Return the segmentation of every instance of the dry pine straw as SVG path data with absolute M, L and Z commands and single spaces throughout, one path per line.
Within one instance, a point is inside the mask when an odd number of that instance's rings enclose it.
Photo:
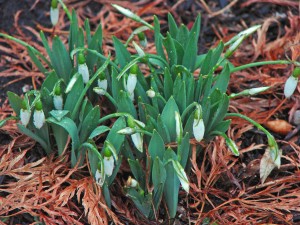
M 258 176 L 259 160 L 266 146 L 252 139 L 252 143 L 245 146 L 245 141 L 253 127 L 244 121 L 234 119 L 228 134 L 240 147 L 241 156 L 237 158 L 231 155 L 222 138 L 217 138 L 206 146 L 201 159 L 192 159 L 193 169 L 190 177 L 191 185 L 190 195 L 186 199 L 183 194 L 180 203 L 182 220 L 198 223 L 206 217 L 216 220 L 221 224 L 230 223 L 242 224 L 267 222 L 292 224 L 294 212 L 299 212 L 300 204 L 299 175 L 299 147 L 295 144 L 299 135 L 287 142 L 282 141 L 282 136 L 278 136 L 277 140 L 281 146 L 289 146 L 288 151 L 283 154 L 283 164 L 280 170 L 275 170 L 265 184 L 260 184 Z M 61 158 L 49 157 L 30 162 L 30 156 L 36 150 L 35 143 L 24 136 L 19 134 L 14 123 L 9 123 L 0 130 L 11 136 L 11 142 L 0 147 L 0 176 L 5 177 L 0 187 L 0 216 L 11 217 L 24 213 L 29 213 L 33 216 L 38 216 L 48 224 L 64 224 L 70 222 L 77 224 L 83 224 L 87 221 L 91 224 L 107 224 L 107 220 L 112 220 L 118 225 L 122 219 L 136 224 L 147 224 L 146 220 L 135 213 L 133 203 L 119 196 L 119 191 L 123 184 L 124 180 L 116 180 L 116 186 L 112 191 L 114 213 L 105 205 L 99 188 L 82 168 L 69 169 L 69 157 Z M 257 86 L 271 85 L 275 87 L 258 97 L 237 98 L 231 101 L 230 111 L 242 113 L 261 123 L 267 122 L 265 118 L 272 119 L 279 117 L 290 122 L 292 118 L 287 115 L 299 107 L 299 92 L 289 101 L 283 101 L 282 89 L 284 81 L 291 72 L 291 67 L 266 66 L 262 68 L 255 68 L 233 74 L 229 92 L 233 90 L 236 92 L 246 88 L 252 88 L 254 81 Z M 289 13 L 290 26 L 285 28 L 285 34 L 279 37 L 274 41 L 268 42 L 266 35 L 269 25 L 277 22 L 275 18 L 267 19 L 258 33 L 258 39 L 248 40 L 234 56 L 231 61 L 237 66 L 253 59 L 269 60 L 279 56 L 284 57 L 287 47 L 290 51 L 290 58 L 295 59 L 299 58 L 299 45 L 300 38 L 297 28 L 300 20 L 299 16 Z M 7 45 L 1 45 L 0 50 L 7 53 L 0 62 L 3 69 L 5 64 L 7 69 L 1 72 L 0 76 L 7 76 L 12 78 L 8 85 L 31 76 L 33 88 L 40 85 L 44 76 L 31 65 L 29 56 L 23 47 L 12 42 L 5 41 Z M 97 24 L 101 20 L 103 24 L 104 34 L 104 52 L 107 53 L 112 50 L 112 44 L 110 36 L 113 34 L 125 41 L 137 24 L 113 12 L 109 4 L 104 4 L 102 10 L 95 16 L 91 17 L 91 23 Z M 139 3 L 123 4 L 142 15 L 146 12 L 148 16 L 160 12 L 163 16 L 171 9 L 160 1 L 149 1 L 140 6 Z M 82 18 L 91 15 L 81 7 L 88 4 L 92 1 L 77 2 L 73 1 L 66 1 L 66 5 L 73 5 L 79 16 L 79 24 L 83 24 Z M 68 34 L 64 31 L 68 25 L 60 18 L 60 26 L 54 30 L 38 25 L 46 32 L 59 34 L 66 38 Z M 0 110 L 1 120 L 12 112 L 5 100 Z M 15 15 L 15 26 L 19 34 L 18 38 L 24 39 L 24 34 L 19 26 L 20 12 Z M 39 34 L 32 27 L 23 27 L 31 32 L 39 40 Z M 43 48 L 36 43 L 28 39 L 27 41 L 43 53 Z M 148 50 L 154 52 L 154 46 L 150 45 Z M 144 18 L 151 23 L 152 16 Z M 228 34 L 220 34 L 225 40 Z M 172 12 L 176 14 L 176 8 L 172 8 Z

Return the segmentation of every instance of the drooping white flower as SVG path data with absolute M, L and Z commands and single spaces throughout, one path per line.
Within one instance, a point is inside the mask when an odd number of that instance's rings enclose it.
M 202 110 L 200 105 L 197 105 L 197 107 L 195 111 L 193 125 L 193 134 L 196 140 L 199 142 L 203 139 L 205 131 L 205 127 L 204 122 L 202 118 Z
M 102 175 L 101 171 L 98 169 L 97 168 L 95 175 L 95 179 L 97 184 L 98 184 L 102 187 L 104 183 L 105 179 Z
M 59 13 L 58 4 L 57 0 L 52 0 L 51 2 L 50 15 L 50 19 L 53 26 L 55 26 L 57 24 L 59 17 Z
M 126 88 L 129 93 L 133 93 L 137 83 L 137 75 L 135 74 L 130 73 L 127 80 Z
M 64 109 L 63 108 L 63 99 L 62 95 L 54 95 L 53 100 L 54 105 L 55 109 L 60 110 Z
M 101 88 L 105 93 L 107 90 L 107 88 L 108 84 L 107 79 L 103 79 L 103 80 L 98 79 L 98 87 Z
M 138 36 L 141 46 L 144 48 L 147 46 L 147 39 L 144 33 L 145 32 L 141 32 L 137 34 L 139 35 Z
M 298 82 L 298 78 L 293 76 L 290 76 L 285 83 L 284 90 L 284 94 L 286 98 L 287 98 L 291 97 L 295 90 L 297 86 Z
M 21 109 L 20 112 L 20 119 L 22 124 L 26 127 L 28 124 L 30 120 L 31 115 L 31 111 L 27 109 Z
M 140 133 L 134 133 L 136 134 L 133 134 L 132 133 L 131 138 L 133 142 L 135 147 L 141 152 L 143 152 L 143 141 L 142 134 Z
M 35 109 L 33 117 L 33 122 L 36 128 L 38 129 L 42 128 L 43 124 L 44 125 L 45 121 L 45 117 L 42 107 L 42 105 L 41 101 L 38 101 L 35 105 Z
M 89 80 L 89 71 L 87 65 L 85 61 L 85 57 L 83 53 L 81 51 L 78 55 L 78 73 L 82 75 L 83 81 L 86 84 Z
M 104 161 L 104 169 L 105 173 L 108 177 L 112 175 L 114 168 L 114 159 L 112 155 L 108 157 L 104 156 L 103 163 Z
M 84 64 L 79 64 L 78 67 L 78 73 L 80 73 L 82 75 L 83 81 L 85 84 L 89 81 L 89 71 L 87 66 L 86 63 L 82 63 Z

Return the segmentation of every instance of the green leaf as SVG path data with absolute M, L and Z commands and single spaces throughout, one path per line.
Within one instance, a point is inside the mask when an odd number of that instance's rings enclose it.
M 194 22 L 193 26 L 190 31 L 190 34 L 194 33 L 197 35 L 195 36 L 197 41 L 198 41 L 199 36 L 200 32 L 201 20 L 201 16 L 199 13 L 198 15 L 195 22 Z
M 37 67 L 39 70 L 40 71 L 46 76 L 47 76 L 47 72 L 48 72 L 46 68 L 45 68 L 41 62 L 37 57 L 33 51 L 32 52 L 32 48 L 27 47 L 27 50 L 30 57 L 32 61 Z
M 82 81 L 82 76 L 79 76 L 70 92 L 68 93 L 64 107 L 65 110 L 70 110 L 68 111 L 73 112 L 75 105 L 75 104 L 78 100 L 84 88 L 83 79 Z
M 154 189 L 153 201 L 155 210 L 157 210 L 159 207 L 163 194 L 164 187 L 166 178 L 166 171 L 162 162 L 158 157 L 156 157 L 153 163 L 152 174 L 152 178 Z
M 49 115 L 49 112 L 54 108 L 53 97 L 50 93 L 49 89 L 43 88 L 40 93 L 41 93 L 41 99 L 43 106 L 43 110 L 46 117 L 50 116 Z
M 66 83 L 70 80 L 70 76 L 73 68 L 69 54 L 66 49 L 64 45 L 60 39 L 58 38 L 60 37 L 55 36 L 53 40 L 52 47 L 52 52 L 54 54 L 50 56 L 51 61 L 54 69 L 57 75 L 63 78 L 63 79 Z
M 109 185 L 105 183 L 104 183 L 102 187 L 103 193 L 105 200 L 106 203 L 109 208 L 111 208 L 111 200 L 110 196 Z
M 166 56 L 165 56 L 162 44 L 162 35 L 160 33 L 160 24 L 158 19 L 157 16 L 154 16 L 154 35 L 155 43 L 157 54 L 165 60 L 166 60 Z
M 112 79 L 111 84 L 112 84 L 111 89 L 112 95 L 114 99 L 118 99 L 119 97 L 120 92 L 121 90 L 124 91 L 123 84 L 122 85 L 122 80 L 117 79 L 118 74 L 115 68 L 112 68 L 111 79 Z
M 111 130 L 110 129 L 109 127 L 105 126 L 101 125 L 103 126 L 99 126 L 94 129 L 91 133 L 89 137 L 89 139 L 91 139 L 104 133 L 107 131 Z
M 51 112 L 50 110 L 50 115 L 56 119 L 56 120 L 61 121 L 63 117 L 64 117 L 70 112 L 67 110 L 52 110 Z
M 220 58 L 224 48 L 224 45 L 222 41 L 220 41 L 220 42 L 216 48 L 216 49 L 213 50 L 212 63 L 211 61 L 212 66 L 215 66 L 218 62 L 219 60 L 220 62 Z
M 12 92 L 8 91 L 7 94 L 11 108 L 13 109 L 17 116 L 21 115 L 20 114 L 21 107 L 23 99 L 16 94 Z
M 167 37 L 163 39 L 163 43 L 166 49 L 168 56 L 170 67 L 172 67 L 172 66 L 177 64 L 177 54 L 175 46 L 173 39 L 169 33 L 167 33 Z
M 162 138 L 156 130 L 154 130 L 149 145 L 148 150 L 150 155 L 153 160 L 157 157 L 162 160 L 163 160 L 164 153 L 165 151 L 165 147 L 164 142 Z
M 165 99 L 169 99 L 171 96 L 173 92 L 173 80 L 171 76 L 170 72 L 168 68 L 165 68 L 164 75 L 164 95 Z
M 189 133 L 186 133 L 181 143 L 178 147 L 177 154 L 180 160 L 180 164 L 181 164 L 184 169 L 186 165 L 189 157 L 190 156 L 190 152 Z
M 212 67 L 211 63 L 213 54 L 213 51 L 211 50 L 209 50 L 205 57 L 205 58 L 201 67 L 201 71 L 200 69 L 202 75 L 207 75 L 210 71 Z
M 57 121 L 55 118 L 51 117 L 50 117 L 46 120 L 49 122 L 60 126 L 66 130 L 70 136 L 72 140 L 72 154 L 77 157 L 77 152 L 76 152 L 78 148 L 80 143 L 79 141 L 78 130 L 76 125 L 74 122 L 74 121 L 67 117 L 64 117 L 61 121 Z M 77 160 L 73 158 L 71 161 L 72 167 L 76 166 Z
M 143 195 L 138 192 L 135 188 L 130 188 L 126 190 L 126 195 L 130 197 L 138 209 L 145 217 L 149 217 L 150 211 L 151 213 L 152 205 L 152 195 L 150 194 Z
M 138 160 L 134 160 L 128 159 L 128 161 L 131 171 L 135 178 L 139 183 L 143 190 L 145 187 L 146 182 L 145 178 L 145 174 L 143 168 L 141 166 L 139 161 Z
M 180 114 L 186 109 L 186 86 L 185 82 L 181 77 L 181 75 L 177 75 L 177 76 L 174 83 L 173 92 L 174 98 L 175 100 L 178 105 L 179 110 Z
M 89 112 L 83 121 L 82 124 L 79 135 L 81 143 L 85 141 L 89 136 L 93 130 L 97 127 L 99 118 L 100 118 L 100 110 L 99 106 L 96 106 Z
M 226 93 L 228 85 L 230 78 L 230 70 L 228 64 L 226 64 L 224 69 L 222 71 L 217 77 L 217 79 L 214 86 L 213 87 L 211 91 L 211 92 L 215 90 L 215 89 L 219 89 L 221 92 L 222 93 Z
M 53 132 L 53 135 L 55 139 L 57 146 L 58 150 L 58 154 L 61 156 L 65 148 L 68 141 L 68 133 L 65 129 L 60 126 L 55 124 L 51 124 L 51 128 Z
M 115 149 L 117 154 L 119 154 L 122 145 L 124 141 L 125 136 L 120 134 L 118 134 L 118 131 L 126 127 L 126 123 L 124 118 L 122 117 L 121 117 L 117 120 L 116 120 L 109 133 L 106 139 L 108 141 L 114 145 Z
M 171 13 L 168 13 L 168 21 L 169 31 L 171 35 L 175 40 L 176 37 L 178 32 L 178 28 L 173 16 L 172 15 Z
M 131 61 L 131 56 L 127 49 L 126 48 L 120 40 L 113 36 L 113 42 L 116 54 L 116 58 L 118 61 L 122 69 L 123 68 Z
M 85 19 L 84 24 L 84 31 L 85 29 L 87 43 L 90 43 L 91 39 L 91 31 L 89 23 L 89 20 L 87 19 Z
M 137 113 L 134 105 L 131 99 L 130 98 L 128 93 L 124 91 L 120 91 L 119 98 L 117 99 L 118 111 L 119 112 L 126 112 L 130 114 L 136 119 L 137 119 Z
M 186 26 L 182 24 L 179 28 L 178 32 L 177 33 L 176 40 L 182 45 L 185 50 L 187 46 L 187 40 L 189 40 L 189 32 Z
M 157 119 L 157 130 L 160 135 L 163 139 L 165 143 L 167 143 L 171 142 L 170 133 L 167 127 L 163 121 L 161 115 L 159 115 Z M 175 117 L 174 120 L 175 122 Z M 174 114 L 175 116 L 175 113 Z
M 88 43 L 88 48 L 94 50 L 98 51 L 98 52 L 102 53 L 102 27 L 101 23 L 100 23 L 97 28 L 94 34 L 91 39 Z M 87 53 L 86 61 L 88 68 L 92 69 L 96 63 L 98 59 L 95 55 L 90 52 Z
M 21 124 L 17 124 L 18 129 L 24 134 L 30 137 L 36 141 L 40 144 L 41 144 L 41 145 L 48 155 L 51 153 L 51 147 L 47 145 L 46 141 L 44 140 L 36 134 L 31 131 Z
M 179 112 L 179 109 L 173 97 L 171 97 L 166 104 L 161 115 L 162 120 L 166 127 L 169 132 L 171 141 L 176 141 L 176 132 L 175 115 L 175 111 Z
M 44 88 L 48 89 L 51 92 L 54 88 L 55 84 L 59 81 L 59 79 L 56 73 L 54 72 L 56 71 L 51 71 L 48 75 L 44 81 L 42 85 L 41 90 Z
M 167 206 L 169 212 L 170 218 L 174 218 L 176 214 L 178 202 L 178 195 L 179 191 L 180 183 L 179 179 L 176 173 L 172 164 L 168 162 L 165 166 L 166 172 L 166 179 L 164 187 L 164 193 L 165 199 Z M 174 159 L 172 160 L 177 160 L 177 157 L 173 151 L 169 148 L 168 148 L 165 153 L 164 158 L 164 162 L 166 162 L 169 160 Z
M 69 41 L 68 39 L 69 43 L 69 52 L 72 52 L 74 48 L 78 47 L 77 44 L 78 29 L 79 25 L 78 27 L 78 22 L 76 12 L 73 8 L 72 13 L 72 20 L 70 22 Z
M 197 35 L 196 37 L 196 32 L 192 32 L 194 33 L 190 33 L 189 38 L 187 42 L 183 58 L 182 63 L 183 67 L 184 66 L 188 69 L 193 72 L 195 69 L 196 59 L 198 48 L 197 43 L 198 45 Z

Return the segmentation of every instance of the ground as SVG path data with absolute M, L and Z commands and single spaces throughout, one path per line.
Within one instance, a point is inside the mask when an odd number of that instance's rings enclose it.
M 282 167 L 274 170 L 264 184 L 259 183 L 259 163 L 266 148 L 266 139 L 262 133 L 246 122 L 234 118 L 227 135 L 237 142 L 241 154 L 238 158 L 231 155 L 226 147 L 222 138 L 216 138 L 213 142 L 207 143 L 201 157 L 193 166 L 193 170 L 189 178 L 191 182 L 190 195 L 186 198 L 184 192 L 180 193 L 180 199 L 176 224 L 203 223 L 208 220 L 220 224 L 297 224 L 300 220 L 299 158 L 300 152 L 300 142 L 299 129 L 294 122 L 293 116 L 300 107 L 299 86 L 292 98 L 286 100 L 283 95 L 283 86 L 285 81 L 292 72 L 292 66 L 273 65 L 253 68 L 232 74 L 228 94 L 238 92 L 244 89 L 263 86 L 273 86 L 270 90 L 259 96 L 233 99 L 230 104 L 230 112 L 241 112 L 270 129 L 283 151 Z M 112 189 L 113 206 L 111 210 L 102 204 L 100 209 L 91 207 L 88 213 L 84 211 L 88 202 L 103 201 L 98 194 L 102 191 L 92 186 L 93 180 L 88 175 L 86 169 L 70 169 L 68 158 L 63 159 L 55 157 L 45 158 L 38 144 L 18 132 L 14 122 L 10 122 L 0 129 L 0 215 L 5 224 L 32 224 L 36 216 L 45 220 L 47 224 L 66 224 L 70 223 L 87 224 L 92 221 L 96 224 L 104 224 L 111 220 L 125 224 L 155 224 L 155 222 L 145 220 L 135 209 L 133 204 L 120 191 L 124 181 L 119 177 Z M 259 0 L 223 0 L 149 1 L 117 1 L 122 5 L 129 8 L 151 23 L 153 14 L 158 14 L 162 24 L 162 30 L 166 29 L 167 12 L 171 12 L 178 23 L 184 23 L 191 27 L 197 14 L 201 13 L 201 33 L 199 43 L 200 52 L 204 53 L 221 40 L 226 41 L 241 30 L 256 24 L 262 24 L 262 30 L 248 38 L 231 59 L 235 67 L 248 62 L 291 58 L 299 61 L 300 26 L 299 1 Z M 0 32 L 7 33 L 40 48 L 39 29 L 49 35 L 56 34 L 66 37 L 68 26 L 66 18 L 60 18 L 60 25 L 53 30 L 49 18 L 49 1 L 41 0 L 27 0 L 20 3 L 16 0 L 0 0 Z M 14 43 L 0 38 L 0 119 L 4 119 L 12 113 L 7 100 L 6 91 L 12 91 L 22 95 L 22 88 L 35 88 L 40 86 L 43 76 L 31 63 L 26 49 Z M 126 20 L 120 22 L 121 16 L 114 11 L 110 5 L 111 1 L 92 0 L 80 1 L 66 0 L 65 4 L 76 9 L 81 25 L 86 17 L 89 17 L 93 30 L 101 20 L 104 31 L 104 47 L 108 52 L 111 48 L 111 36 L 114 35 L 121 39 L 126 40 L 137 23 Z M 165 221 L 164 225 L 173 222 L 165 220 L 163 213 L 158 221 Z M 48 181 L 40 186 L 42 176 Z M 104 218 L 102 222 L 95 222 L 98 217 Z M 59 196 L 68 196 L 63 201 Z M 48 214 L 57 216 L 51 218 Z M 9 203 L 6 197 L 10 196 Z

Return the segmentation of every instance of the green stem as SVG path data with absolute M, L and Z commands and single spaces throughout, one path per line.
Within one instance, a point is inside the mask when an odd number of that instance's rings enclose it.
M 98 120 L 98 124 L 100 124 L 107 120 L 115 117 L 119 117 L 123 116 L 128 117 L 126 116 L 131 116 L 130 114 L 126 113 L 119 112 L 121 113 L 116 113 L 110 114 L 106 116 L 101 118 L 101 119 Z
M 250 118 L 244 115 L 237 113 L 227 113 L 226 116 L 238 117 L 243 119 L 249 122 L 255 126 L 260 130 L 265 133 L 268 139 L 268 144 L 270 148 L 275 150 L 275 160 L 279 154 L 279 151 L 278 146 L 274 138 L 271 133 L 258 123 Z
M 273 61 L 264 61 L 251 63 L 247 64 L 237 67 L 233 68 L 230 72 L 231 73 L 241 70 L 242 70 L 253 67 L 265 65 L 278 64 L 292 64 L 292 62 L 285 60 L 277 60 Z
M 1 36 L 5 38 L 13 41 L 19 44 L 20 44 L 25 47 L 30 49 L 31 51 L 39 56 L 50 68 L 52 67 L 50 62 L 46 59 L 44 55 L 42 55 L 40 51 L 39 51 L 35 48 L 23 41 L 12 36 L 2 33 L 0 33 L 0 38 Z
M 64 4 L 62 0 L 58 0 L 59 2 L 62 6 L 62 7 L 66 14 L 69 20 L 72 21 L 72 17 L 68 9 L 65 4 Z
M 118 107 L 117 103 L 111 95 L 106 91 L 104 95 L 107 97 L 116 108 L 117 110 Z
M 79 99 L 77 101 L 73 111 L 71 115 L 71 118 L 74 120 L 78 110 L 85 95 L 88 90 L 94 81 L 98 78 L 99 74 L 105 70 L 108 65 L 110 61 L 110 54 L 107 59 L 102 66 L 98 69 L 90 80 L 89 80 L 84 89 L 79 97 Z
M 142 133 L 152 137 L 153 136 L 152 133 L 149 132 L 145 130 L 141 129 L 136 129 L 136 133 Z

